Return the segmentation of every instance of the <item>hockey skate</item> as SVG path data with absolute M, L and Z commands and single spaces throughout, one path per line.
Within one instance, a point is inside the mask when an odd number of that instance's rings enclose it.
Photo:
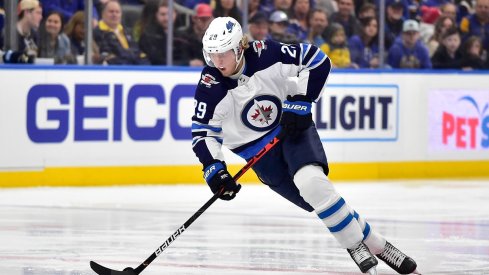
M 388 242 L 387 241 L 384 250 L 382 253 L 375 255 L 380 259 L 386 263 L 387 265 L 400 274 L 409 274 L 413 273 L 418 274 L 420 273 L 416 270 L 417 265 L 415 261 L 411 258 L 403 253 L 398 249 Z
M 367 273 L 371 275 L 377 275 L 376 268 L 376 264 L 377 266 L 378 262 L 374 255 L 370 252 L 367 246 L 362 242 L 360 242 L 356 248 L 352 249 L 347 249 L 347 250 L 351 257 L 355 262 L 360 269 L 362 273 Z

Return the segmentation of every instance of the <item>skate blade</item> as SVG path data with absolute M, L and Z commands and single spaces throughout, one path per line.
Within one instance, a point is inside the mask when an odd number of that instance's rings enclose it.
M 421 275 L 421 273 L 415 269 L 411 274 L 416 274 Z
M 376 267 L 373 267 L 366 272 L 370 275 L 377 275 Z

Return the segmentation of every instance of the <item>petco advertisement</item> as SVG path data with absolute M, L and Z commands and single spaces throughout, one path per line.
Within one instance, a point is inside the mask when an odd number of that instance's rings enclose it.
M 429 146 L 432 151 L 453 150 L 460 150 L 464 151 L 468 150 L 475 151 L 483 150 L 489 152 L 489 90 L 432 90 L 429 94 Z

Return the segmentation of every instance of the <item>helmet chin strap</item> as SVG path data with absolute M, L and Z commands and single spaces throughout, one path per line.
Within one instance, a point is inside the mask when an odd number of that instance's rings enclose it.
M 238 55 L 236 55 L 236 65 L 234 70 L 236 71 L 238 68 L 243 57 L 244 51 L 244 49 L 239 46 L 240 48 L 240 54 L 238 59 Z

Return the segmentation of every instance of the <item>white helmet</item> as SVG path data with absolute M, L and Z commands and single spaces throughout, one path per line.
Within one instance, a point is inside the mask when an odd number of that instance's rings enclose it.
M 210 66 L 214 67 L 209 55 L 211 53 L 223 53 L 232 49 L 235 53 L 237 64 L 241 60 L 242 54 L 242 50 L 240 53 L 240 44 L 243 37 L 242 28 L 238 21 L 231 17 L 217 17 L 211 22 L 204 35 L 202 40 L 203 46 L 203 53 L 206 63 Z

